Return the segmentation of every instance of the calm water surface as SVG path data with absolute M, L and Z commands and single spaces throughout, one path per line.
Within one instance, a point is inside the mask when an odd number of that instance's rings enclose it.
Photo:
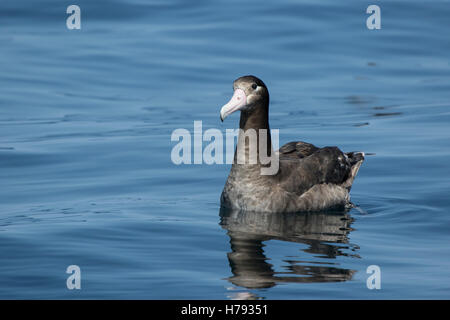
M 366 299 L 421 298 L 450 298 L 450 36 L 450 1 L 375 1 L 382 9 L 382 29 L 371 31 L 366 28 L 368 2 L 304 1 L 207 1 L 155 0 L 75 1 L 82 9 L 82 30 L 68 31 L 65 25 L 67 2 L 44 0 L 40 2 L 1 0 L 0 11 L 0 298 L 30 298 L 251 299 L 355 298 Z M 174 165 L 170 159 L 172 131 L 180 127 L 193 131 L 193 120 L 201 120 L 204 128 L 237 128 L 239 115 L 235 114 L 220 124 L 219 110 L 232 94 L 232 80 L 244 74 L 255 74 L 265 81 L 271 93 L 271 126 L 280 130 L 280 144 L 299 139 L 321 146 L 336 145 L 345 151 L 360 150 L 369 153 L 352 189 L 352 200 L 360 207 L 347 213 L 271 215 L 220 211 L 219 199 L 230 165 Z M 82 269 L 82 290 L 67 290 L 65 269 L 74 263 Z M 382 273 L 381 291 L 366 289 L 366 268 L 378 264 Z

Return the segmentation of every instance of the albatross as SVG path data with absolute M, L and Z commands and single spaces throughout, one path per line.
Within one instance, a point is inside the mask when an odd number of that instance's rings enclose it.
M 221 196 L 221 207 L 240 210 L 277 213 L 315 211 L 321 211 L 331 209 L 344 209 L 352 206 L 349 192 L 359 169 L 364 160 L 364 152 L 351 152 L 345 153 L 335 146 L 319 148 L 312 144 L 301 141 L 295 141 L 285 144 L 277 152 L 272 149 L 269 124 L 269 92 L 264 82 L 254 76 L 244 76 L 235 80 L 233 84 L 234 93 L 230 101 L 221 108 L 220 117 L 222 121 L 233 112 L 240 111 L 239 136 L 232 166 Z M 258 153 L 255 162 L 248 161 L 238 161 L 238 151 L 248 158 L 252 150 L 248 139 L 241 137 L 250 129 L 260 132 L 267 132 L 267 138 L 262 140 L 263 135 L 256 135 L 257 147 L 253 149 Z M 278 162 L 278 171 L 273 174 L 261 174 L 261 170 L 265 165 L 260 161 L 259 152 L 266 151 L 268 156 L 275 156 Z

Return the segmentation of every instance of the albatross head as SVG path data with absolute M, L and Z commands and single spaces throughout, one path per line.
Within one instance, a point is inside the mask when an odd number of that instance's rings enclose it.
M 269 94 L 266 86 L 261 80 L 254 76 L 244 76 L 235 80 L 233 84 L 234 93 L 230 101 L 222 107 L 220 114 L 221 122 L 229 115 L 234 112 L 239 110 L 251 113 L 259 108 L 268 108 Z

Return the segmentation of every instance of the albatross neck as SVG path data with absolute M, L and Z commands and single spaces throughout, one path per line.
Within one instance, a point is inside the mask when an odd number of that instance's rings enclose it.
M 268 116 L 268 103 L 263 104 L 255 106 L 252 112 L 241 111 L 240 122 L 240 129 L 238 141 L 238 147 L 245 148 L 247 157 L 250 149 L 248 143 L 245 138 L 241 137 L 242 134 L 247 135 L 250 133 L 246 130 L 252 129 L 255 130 L 257 142 L 257 147 L 258 165 L 259 163 L 260 147 L 260 143 L 264 143 L 264 140 L 260 141 L 261 135 L 267 134 L 266 144 L 266 148 L 262 149 L 267 153 L 267 156 L 270 156 L 272 152 L 272 147 L 270 131 Z M 260 132 L 263 128 L 264 131 Z

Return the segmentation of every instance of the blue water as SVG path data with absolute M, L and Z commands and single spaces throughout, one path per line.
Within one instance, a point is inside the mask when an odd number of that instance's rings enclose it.
M 450 298 L 450 36 L 450 1 L 312 1 L 192 1 L 170 0 L 61 1 L 1 0 L 0 13 L 0 298 L 229 299 L 373 299 Z M 231 96 L 233 79 L 251 73 L 264 80 L 271 94 L 271 127 L 280 130 L 280 144 L 299 139 L 321 146 L 336 145 L 345 151 L 362 150 L 368 154 L 352 189 L 352 201 L 360 207 L 347 213 L 323 214 L 256 215 L 220 212 L 219 199 L 230 165 L 174 165 L 171 160 L 171 131 L 181 127 L 193 132 L 194 120 L 202 121 L 204 128 L 237 128 L 239 114 L 232 115 L 222 124 L 219 119 L 219 109 Z M 372 3 L 381 6 L 381 30 L 367 30 L 365 9 Z M 66 29 L 67 5 L 76 3 L 81 9 L 81 30 Z M 78 265 L 81 269 L 81 290 L 67 290 L 67 266 Z M 375 264 L 381 269 L 381 289 L 368 290 L 366 268 Z

